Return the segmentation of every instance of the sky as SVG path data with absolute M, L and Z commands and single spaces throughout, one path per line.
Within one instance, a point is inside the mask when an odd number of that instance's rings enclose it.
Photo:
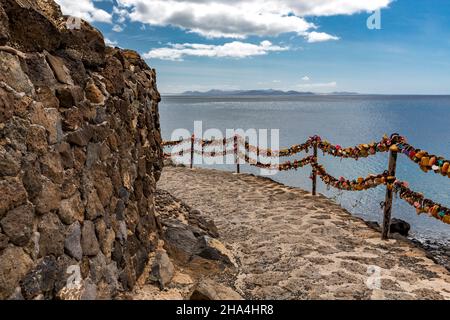
M 61 6 L 64 14 L 83 18 L 102 31 L 109 45 L 132 49 L 140 53 L 151 67 L 157 70 L 159 91 L 164 94 L 178 93 L 191 90 L 206 91 L 211 89 L 234 90 L 267 89 L 325 92 L 352 92 L 382 94 L 450 94 L 450 4 L 448 0 L 76 0 L 56 0 Z

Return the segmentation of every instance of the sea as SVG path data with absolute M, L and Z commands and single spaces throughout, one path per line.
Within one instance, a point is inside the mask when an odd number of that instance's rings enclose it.
M 311 136 L 318 135 L 334 144 L 344 147 L 381 140 L 384 134 L 397 133 L 406 137 L 409 143 L 415 147 L 450 160 L 450 96 L 368 95 L 315 95 L 313 96 L 269 96 L 227 97 L 163 96 L 159 107 L 162 135 L 165 140 L 174 139 L 173 134 L 178 129 L 194 130 L 194 122 L 201 121 L 203 130 L 218 129 L 225 133 L 226 129 L 268 129 L 279 129 L 279 146 L 284 147 L 302 143 Z M 431 172 L 425 173 L 405 155 L 399 155 L 397 165 L 397 177 L 403 181 L 407 181 L 412 189 L 445 206 L 450 208 L 450 178 Z M 384 200 L 386 191 L 384 185 L 371 190 L 357 192 L 341 191 L 327 188 L 319 178 L 317 191 L 336 201 L 354 215 L 369 221 L 381 222 L 383 214 L 380 204 Z M 417 215 L 414 208 L 399 198 L 394 198 L 393 217 L 404 220 L 411 224 L 411 236 L 421 241 L 433 241 L 446 242 L 450 240 L 450 226 L 424 214 Z M 356 161 L 352 159 L 341 159 L 322 154 L 319 149 L 319 162 L 323 164 L 328 172 L 336 177 L 343 177 L 354 179 L 372 174 L 382 173 L 388 166 L 388 153 L 383 153 Z M 285 184 L 311 191 L 311 168 L 308 166 L 301 169 L 278 173 L 270 178 Z M 235 165 L 217 164 L 200 164 L 201 167 L 231 171 L 235 170 Z M 248 165 L 241 165 L 241 172 L 260 174 L 260 170 Z M 305 152 L 288 159 L 299 159 L 304 158 Z

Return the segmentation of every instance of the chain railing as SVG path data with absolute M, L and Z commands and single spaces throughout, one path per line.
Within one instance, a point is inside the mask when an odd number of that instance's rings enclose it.
M 427 198 L 422 194 L 409 189 L 408 183 L 396 179 L 397 154 L 405 155 L 425 172 L 432 171 L 437 174 L 450 178 L 450 161 L 443 157 L 432 154 L 408 144 L 405 138 L 397 134 L 393 134 L 389 138 L 386 134 L 380 141 L 345 148 L 338 145 L 334 145 L 318 136 L 310 137 L 306 142 L 279 150 L 265 149 L 252 145 L 242 137 L 237 135 L 231 138 L 212 140 L 206 140 L 198 139 L 193 136 L 189 139 L 163 142 L 163 146 L 167 148 L 190 142 L 190 148 L 170 154 L 165 152 L 165 157 L 180 156 L 190 153 L 190 167 L 193 168 L 194 154 L 204 157 L 213 157 L 233 155 L 237 173 L 240 173 L 240 164 L 245 163 L 262 169 L 282 171 L 295 170 L 309 165 L 313 168 L 311 172 L 312 186 L 312 194 L 316 196 L 317 176 L 326 185 L 340 190 L 353 191 L 361 191 L 386 185 L 386 192 L 385 201 L 381 203 L 384 213 L 382 232 L 382 239 L 389 239 L 393 197 L 395 193 L 415 209 L 418 214 L 425 213 L 450 225 L 450 209 Z M 318 163 L 318 150 L 335 157 L 356 159 L 365 158 L 380 153 L 389 153 L 389 165 L 387 170 L 380 174 L 371 174 L 365 178 L 361 177 L 353 180 L 349 180 L 343 177 L 335 178 L 327 172 L 323 165 Z M 313 154 L 302 159 L 273 164 L 260 162 L 260 157 L 270 158 L 277 157 L 291 157 L 302 152 L 308 152 L 311 148 Z M 208 151 L 207 148 L 222 146 L 222 151 Z M 196 144 L 201 145 L 201 152 L 195 149 Z M 256 153 L 256 159 L 250 157 L 250 153 Z M 240 146 L 244 146 L 245 152 L 240 152 Z M 232 142 L 232 149 L 228 148 Z

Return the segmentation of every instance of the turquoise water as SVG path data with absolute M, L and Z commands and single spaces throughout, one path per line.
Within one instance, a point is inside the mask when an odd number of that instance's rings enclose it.
M 409 144 L 450 160 L 450 96 L 338 96 L 225 98 L 179 97 L 164 97 L 160 105 L 161 126 L 164 139 L 170 139 L 174 129 L 183 128 L 193 131 L 194 121 L 203 121 L 203 129 L 216 128 L 221 130 L 237 128 L 280 129 L 280 143 L 282 147 L 304 142 L 309 136 L 316 134 L 331 142 L 345 147 L 380 140 L 383 135 L 396 132 L 408 138 Z M 450 207 L 450 179 L 434 173 L 425 173 L 405 156 L 399 155 L 397 175 L 400 179 L 409 182 L 411 189 L 423 193 L 427 197 Z M 352 213 L 367 220 L 381 221 L 382 217 L 380 202 L 384 200 L 385 189 L 381 187 L 363 192 L 340 192 L 332 189 L 328 190 L 319 179 L 318 191 L 333 198 Z M 328 172 L 337 177 L 342 176 L 352 179 L 372 173 L 380 173 L 387 169 L 388 157 L 386 153 L 359 160 L 340 159 L 329 156 L 323 156 L 319 151 L 319 161 L 324 164 Z M 393 216 L 408 221 L 412 226 L 412 236 L 421 239 L 450 239 L 450 226 L 425 215 L 417 216 L 414 209 L 400 199 L 394 199 Z M 311 190 L 310 166 L 296 171 L 278 173 L 272 178 L 285 184 Z M 259 170 L 244 164 L 241 171 L 255 173 Z M 214 165 L 221 170 L 234 170 L 234 166 L 224 165 Z M 295 158 L 302 158 L 305 154 L 299 154 Z

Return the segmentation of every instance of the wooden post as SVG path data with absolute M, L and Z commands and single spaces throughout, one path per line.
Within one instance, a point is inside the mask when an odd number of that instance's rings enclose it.
M 239 158 L 238 151 L 239 153 L 238 146 L 238 137 L 236 134 L 234 137 L 234 149 L 235 157 L 236 169 L 236 173 L 240 174 L 240 169 Z
M 313 166 L 312 173 L 312 195 L 315 196 L 316 196 L 317 178 L 317 173 L 315 168 Z M 313 145 L 313 155 L 317 160 L 318 152 L 317 141 L 315 141 Z
M 227 140 L 226 136 L 223 140 L 223 154 L 222 152 L 223 156 L 222 157 L 225 164 L 226 164 L 227 158 Z
M 389 240 L 390 230 L 391 218 L 393 199 L 393 192 L 392 188 L 386 187 L 386 194 L 384 206 L 384 214 L 382 232 L 382 240 Z M 388 176 L 392 176 L 395 177 L 396 173 L 397 152 L 390 151 L 389 156 L 389 161 Z
M 191 170 L 193 168 L 194 156 L 194 149 L 195 135 L 192 135 L 191 138 L 191 157 L 190 166 Z

